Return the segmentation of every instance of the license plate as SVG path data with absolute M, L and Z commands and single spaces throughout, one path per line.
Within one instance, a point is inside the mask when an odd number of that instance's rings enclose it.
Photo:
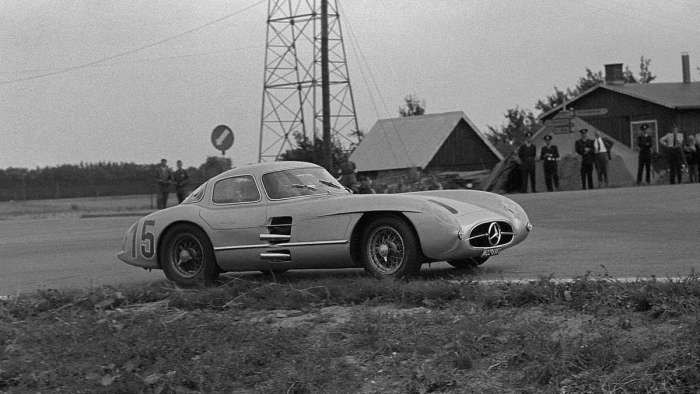
M 491 248 L 483 250 L 481 257 L 485 257 L 494 256 L 499 254 L 501 250 L 501 248 Z

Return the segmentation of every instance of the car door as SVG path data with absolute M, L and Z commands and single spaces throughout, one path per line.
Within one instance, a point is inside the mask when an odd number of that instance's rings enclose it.
M 213 186 L 211 204 L 199 214 L 213 229 L 211 238 L 218 264 L 225 270 L 233 271 L 259 269 L 263 262 L 260 258 L 260 254 L 268 245 L 260 240 L 260 234 L 266 231 L 266 205 L 261 196 L 260 189 L 252 175 L 238 175 L 220 179 Z

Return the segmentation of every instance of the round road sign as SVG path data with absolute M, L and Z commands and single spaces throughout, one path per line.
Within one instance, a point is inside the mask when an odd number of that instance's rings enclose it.
M 232 130 L 228 126 L 224 125 L 219 125 L 214 128 L 211 135 L 211 141 L 214 147 L 219 150 L 223 153 L 227 150 L 232 147 L 234 140 L 234 135 Z

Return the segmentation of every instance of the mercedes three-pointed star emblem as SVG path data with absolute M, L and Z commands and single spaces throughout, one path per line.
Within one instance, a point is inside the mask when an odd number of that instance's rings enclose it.
M 488 239 L 489 243 L 491 246 L 495 246 L 499 244 L 501 240 L 502 232 L 500 226 L 497 222 L 494 222 L 489 225 L 488 232 Z

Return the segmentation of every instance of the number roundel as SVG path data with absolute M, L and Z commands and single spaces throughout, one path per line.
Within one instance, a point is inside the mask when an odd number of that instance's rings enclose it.
M 153 258 L 155 254 L 155 238 L 154 234 L 150 228 L 155 226 L 155 220 L 144 220 L 141 231 L 141 237 L 140 250 L 141 254 L 144 258 L 149 259 Z

